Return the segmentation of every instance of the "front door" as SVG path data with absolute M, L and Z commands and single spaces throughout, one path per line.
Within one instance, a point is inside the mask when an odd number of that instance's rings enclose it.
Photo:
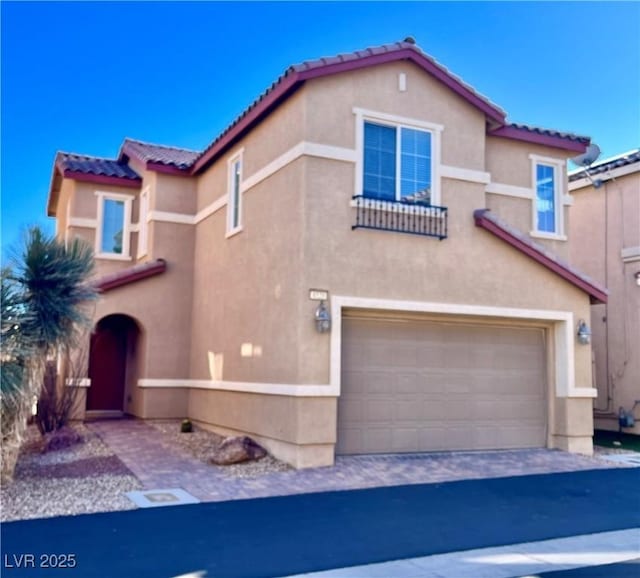
M 124 398 L 127 355 L 127 326 L 116 318 L 106 318 L 98 324 L 96 331 L 92 336 L 91 341 L 89 365 L 89 376 L 92 381 L 87 393 L 87 411 L 122 411 Z

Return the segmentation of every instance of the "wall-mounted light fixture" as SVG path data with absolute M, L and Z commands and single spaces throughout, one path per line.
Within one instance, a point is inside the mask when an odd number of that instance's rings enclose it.
M 636 282 L 637 285 L 640 286 L 640 271 L 639 271 L 634 274 L 634 275 Z
M 591 340 L 591 330 L 587 324 L 584 320 L 580 320 L 578 324 L 577 331 L 577 338 L 579 343 L 585 345 L 589 344 Z
M 325 302 L 321 300 L 315 312 L 315 318 L 316 330 L 320 333 L 325 333 L 330 331 L 331 327 L 331 317 L 329 312 L 324 303 Z
M 309 299 L 316 301 L 320 301 L 314 315 L 316 330 L 320 333 L 325 333 L 330 331 L 331 327 L 331 316 L 328 309 L 325 305 L 325 301 L 329 299 L 329 291 L 322 289 L 309 289 Z

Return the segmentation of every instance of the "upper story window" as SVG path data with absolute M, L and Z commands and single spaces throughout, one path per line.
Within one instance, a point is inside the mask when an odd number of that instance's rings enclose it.
M 364 156 L 363 193 L 365 197 L 393 200 L 422 196 L 427 202 L 431 199 L 431 133 L 405 127 L 393 127 L 370 122 L 364 122 Z
M 132 196 L 113 193 L 98 192 L 98 226 L 96 230 L 96 257 L 101 258 L 130 259 L 130 254 L 130 225 Z
M 227 215 L 227 236 L 232 235 L 242 230 L 242 201 L 241 192 L 242 170 L 242 151 L 228 161 L 228 192 Z
M 548 159 L 531 155 L 533 163 L 533 176 L 535 192 L 533 211 L 533 229 L 532 234 L 536 236 L 560 239 L 564 239 L 563 188 L 563 171 L 564 161 L 553 159 Z
M 440 200 L 438 181 L 436 174 L 439 161 L 439 147 L 441 126 L 429 123 L 386 114 L 353 109 L 357 116 L 358 133 L 357 140 L 362 151 L 356 178 L 356 195 L 389 201 L 400 201 L 419 202 L 423 204 L 438 204 Z
M 555 170 L 553 166 L 540 163 L 536 165 L 536 200 L 537 222 L 537 230 L 541 232 L 553 233 L 557 233 L 557 203 Z

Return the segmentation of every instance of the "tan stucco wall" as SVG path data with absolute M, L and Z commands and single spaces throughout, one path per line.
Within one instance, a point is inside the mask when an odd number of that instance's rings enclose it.
M 58 202 L 56 208 L 56 236 L 59 238 L 64 240 L 68 235 L 67 228 L 67 215 L 69 208 L 69 204 L 74 195 L 75 181 L 68 179 L 63 179 L 60 186 L 60 190 L 58 193 Z
M 249 434 L 265 446 L 268 450 L 296 467 L 306 467 L 332 463 L 336 429 L 336 398 L 327 398 L 297 397 L 274 395 L 192 389 L 189 398 L 189 416 L 202 425 L 225 435 L 232 435 L 241 433 Z
M 535 195 L 533 180 L 531 154 L 560 161 L 565 161 L 575 154 L 563 150 L 496 137 L 486 136 L 486 171 L 490 173 L 492 183 L 528 188 Z M 531 200 L 496 194 L 487 193 L 487 207 L 528 236 L 533 228 L 533 215 L 534 205 Z M 535 237 L 533 240 L 563 259 L 568 259 L 568 244 L 564 241 Z M 563 205 L 563 224 L 565 236 L 569 229 L 570 207 Z M 566 163 L 563 169 L 563 192 L 567 194 L 566 181 Z
M 222 156 L 197 179 L 197 210 L 200 211 L 227 193 L 228 181 L 227 162 L 244 148 L 242 172 L 245 180 L 300 142 L 305 139 L 305 119 L 306 103 L 302 93 L 298 92 L 288 99 L 286 105 L 278 109 L 265 119 L 244 138 Z
M 81 182 L 75 182 L 74 193 L 71 197 L 71 205 L 70 216 L 75 218 L 97 220 L 98 216 L 98 191 L 120 194 L 134 197 L 131 214 L 131 223 L 137 223 L 139 207 L 138 199 L 139 193 L 138 189 Z M 98 277 L 116 272 L 131 266 L 135 263 L 137 252 L 137 233 L 130 232 L 130 260 L 122 260 L 96 259 L 95 276 Z M 69 238 L 78 237 L 84 239 L 97 251 L 96 228 L 83 226 L 75 227 L 68 228 Z M 65 178 L 64 183 L 69 180 Z M 60 206 L 58 213 L 62 210 Z
M 354 148 L 356 130 L 353 107 L 444 125 L 442 136 L 442 163 L 477 170 L 484 170 L 484 148 L 485 120 L 484 115 L 446 87 L 411 63 L 391 63 L 346 74 L 340 74 L 317 79 L 304 88 L 307 103 L 306 128 L 305 140 L 329 145 Z M 398 91 L 398 76 L 401 72 L 407 75 L 407 90 L 403 92 Z M 312 113 L 321 110 L 321 115 Z
M 593 306 L 591 312 L 592 340 L 595 357 L 595 372 L 598 397 L 594 405 L 597 428 L 618 430 L 617 410 L 622 406 L 628 411 L 640 397 L 640 300 L 640 290 L 633 275 L 640 270 L 640 260 L 625 263 L 620 255 L 623 248 L 640 247 L 640 171 L 610 180 L 606 180 L 599 189 L 590 186 L 574 190 L 569 244 L 572 264 L 586 272 L 609 290 L 608 304 Z M 640 434 L 640 405 L 635 409 L 636 427 L 624 431 Z
M 191 377 L 195 379 L 210 379 L 208 352 L 223 355 L 223 379 L 229 381 L 250 381 L 280 383 L 298 383 L 297 325 L 300 288 L 302 221 L 301 183 L 303 162 L 297 161 L 244 194 L 243 205 L 243 231 L 226 240 L 226 206 L 196 227 L 196 268 L 194 272 L 192 326 Z M 241 357 L 242 343 L 249 343 L 262 349 L 261 356 Z
M 196 179 L 164 174 L 156 173 L 155 182 L 153 188 L 153 204 L 149 203 L 152 210 L 183 214 L 195 214 L 197 205 Z

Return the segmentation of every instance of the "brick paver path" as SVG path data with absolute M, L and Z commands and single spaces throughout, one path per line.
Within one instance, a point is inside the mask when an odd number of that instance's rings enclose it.
M 612 468 L 626 466 L 603 460 L 554 450 L 537 449 L 472 452 L 449 452 L 369 456 L 338 456 L 334 467 L 315 468 L 272 473 L 249 479 L 240 479 L 225 473 L 224 468 L 205 464 L 174 447 L 162 444 L 162 435 L 153 427 L 138 419 L 92 421 L 86 425 L 99 435 L 141 482 L 145 489 L 182 488 L 202 501 L 219 501 L 310 492 L 353 489 L 409 484 L 444 482 L 448 481 Z

